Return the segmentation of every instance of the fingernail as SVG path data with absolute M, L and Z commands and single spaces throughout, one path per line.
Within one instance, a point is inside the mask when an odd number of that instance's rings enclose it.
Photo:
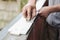
M 27 21 L 30 21 L 30 18 L 26 18 Z

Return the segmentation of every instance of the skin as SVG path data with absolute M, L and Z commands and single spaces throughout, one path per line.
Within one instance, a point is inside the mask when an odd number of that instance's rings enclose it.
M 52 6 L 47 6 L 40 9 L 39 14 L 44 17 L 47 17 L 50 13 L 55 12 L 60 12 L 60 4 Z
M 34 18 L 34 17 L 36 14 L 36 0 L 31 1 L 33 0 L 29 0 L 28 2 L 23 8 L 22 12 L 24 16 L 27 20 L 29 20 L 33 18 Z M 52 12 L 60 12 L 60 4 L 52 6 L 46 6 L 41 8 L 39 11 L 40 16 L 47 17 L 49 13 L 50 14 Z
M 33 0 L 29 0 L 27 4 L 23 7 L 22 12 L 24 16 L 27 20 L 31 20 L 36 14 L 36 0 L 31 1 Z

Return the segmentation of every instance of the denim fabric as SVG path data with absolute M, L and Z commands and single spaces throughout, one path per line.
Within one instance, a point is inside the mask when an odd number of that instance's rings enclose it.
M 53 13 L 52 13 L 48 16 L 46 20 L 48 23 L 49 24 L 54 27 L 60 27 L 60 12 L 55 12 Z M 49 6 L 51 6 L 55 5 L 60 4 L 60 0 L 49 0 Z

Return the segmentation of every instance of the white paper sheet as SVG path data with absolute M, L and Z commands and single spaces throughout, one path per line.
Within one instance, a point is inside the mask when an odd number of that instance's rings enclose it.
M 11 27 L 8 31 L 12 34 L 18 35 L 21 34 L 26 34 L 30 28 L 35 18 L 30 21 L 26 21 L 26 20 L 23 16 Z
M 36 6 L 36 10 L 37 10 L 41 9 L 44 4 L 46 0 L 37 0 Z
M 33 23 L 35 18 L 28 22 L 27 20 L 26 22 L 26 20 L 23 16 L 13 25 L 12 26 L 8 31 L 10 33 L 15 35 L 26 34 L 30 28 L 32 24 Z M 37 1 L 37 6 L 36 4 L 37 10 L 41 8 L 43 5 L 45 1 L 46 0 L 39 0 L 41 1 Z

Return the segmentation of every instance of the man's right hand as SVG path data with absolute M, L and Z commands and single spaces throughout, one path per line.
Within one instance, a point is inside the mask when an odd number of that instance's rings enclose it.
M 36 14 L 36 4 L 28 3 L 23 7 L 22 12 L 24 16 L 27 20 L 31 20 Z

